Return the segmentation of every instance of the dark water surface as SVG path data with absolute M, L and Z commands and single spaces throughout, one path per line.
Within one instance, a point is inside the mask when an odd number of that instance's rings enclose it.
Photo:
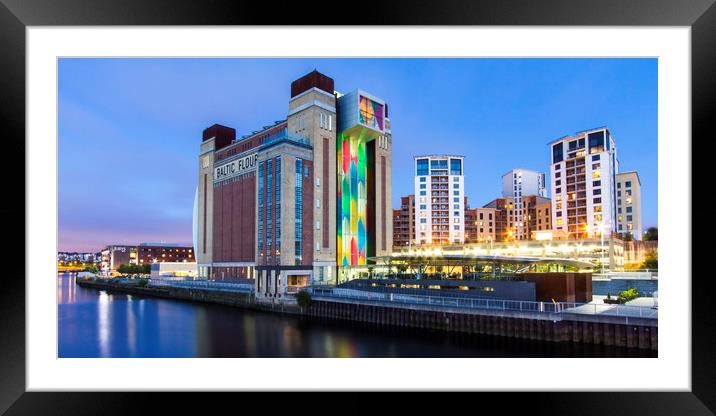
M 59 274 L 58 279 L 59 357 L 271 357 L 362 357 L 367 358 L 392 357 L 656 357 L 656 352 L 588 345 L 558 344 L 505 338 L 388 327 L 328 320 L 317 320 L 234 308 L 226 306 L 161 299 L 81 288 L 74 283 L 74 274 Z

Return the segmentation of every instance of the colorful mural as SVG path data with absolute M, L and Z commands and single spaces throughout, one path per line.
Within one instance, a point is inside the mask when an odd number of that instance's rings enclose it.
M 337 139 L 338 178 L 337 201 L 337 244 L 339 265 L 366 265 L 367 242 L 366 215 L 367 200 L 366 177 L 367 165 L 366 142 L 364 138 L 340 133 Z
M 384 128 L 384 110 L 382 105 L 361 95 L 360 98 L 359 122 L 366 126 L 382 131 Z

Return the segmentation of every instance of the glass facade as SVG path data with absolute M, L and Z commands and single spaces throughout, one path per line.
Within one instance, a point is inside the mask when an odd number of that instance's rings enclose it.
M 427 176 L 429 171 L 428 164 L 428 159 L 419 159 L 417 160 L 417 164 L 416 175 L 419 176 Z
M 451 159 L 450 162 L 450 174 L 453 175 L 462 175 L 462 169 L 461 160 L 459 159 Z
M 366 140 L 362 137 L 339 134 L 337 141 L 338 179 L 337 200 L 337 239 L 338 261 L 340 265 L 366 265 L 367 241 L 366 217 L 367 197 L 366 177 L 367 173 L 367 161 Z
M 266 176 L 267 180 L 266 195 L 266 227 L 265 231 L 266 235 L 266 252 L 267 259 L 272 253 L 272 215 L 271 217 L 272 209 L 272 189 L 273 191 L 272 182 L 273 175 L 272 168 L 272 160 L 267 160 L 266 165 Z
M 384 128 L 384 109 L 382 105 L 363 96 L 360 96 L 360 108 L 359 121 L 364 125 L 371 128 L 377 129 L 382 131 Z
M 302 221 L 302 205 L 303 193 L 302 184 L 303 180 L 302 176 L 303 168 L 303 163 L 302 159 L 297 158 L 295 164 L 295 224 L 296 222 L 295 231 L 295 247 L 294 251 L 295 259 L 295 264 L 300 264 L 302 260 L 302 236 L 303 232 Z
M 277 257 L 280 255 L 281 243 L 281 158 L 279 155 L 275 160 L 275 179 L 276 187 L 275 194 L 276 192 L 275 201 L 275 249 Z
M 263 237 L 263 213 L 264 207 L 263 203 L 264 183 L 264 164 L 260 162 L 258 169 L 258 211 L 257 216 L 258 238 L 258 244 L 259 256 L 262 256 L 264 254 Z

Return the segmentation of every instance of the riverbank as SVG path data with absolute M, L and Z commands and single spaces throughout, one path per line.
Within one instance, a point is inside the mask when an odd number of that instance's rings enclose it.
M 368 323 L 382 325 L 515 338 L 560 343 L 581 343 L 658 351 L 658 331 L 657 320 L 635 317 L 628 318 L 611 316 L 500 310 L 468 310 L 456 308 L 415 305 L 389 305 L 375 301 L 341 299 L 313 298 L 309 307 L 302 309 L 295 304 L 257 302 L 250 292 L 223 291 L 210 288 L 160 286 L 162 287 L 133 285 L 89 280 L 78 280 L 77 284 L 82 287 L 140 295 L 197 302 L 212 303 L 236 307 L 316 318 Z

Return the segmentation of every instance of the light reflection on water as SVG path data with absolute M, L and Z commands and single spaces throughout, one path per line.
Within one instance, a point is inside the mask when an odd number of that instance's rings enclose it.
M 391 328 L 326 320 L 312 320 L 222 306 L 136 296 L 80 288 L 74 282 L 74 274 L 58 275 L 59 357 L 66 357 L 360 357 L 521 357 L 584 356 L 588 357 L 611 356 L 656 356 L 650 352 L 581 345 L 541 343 L 530 341 L 400 328 Z

